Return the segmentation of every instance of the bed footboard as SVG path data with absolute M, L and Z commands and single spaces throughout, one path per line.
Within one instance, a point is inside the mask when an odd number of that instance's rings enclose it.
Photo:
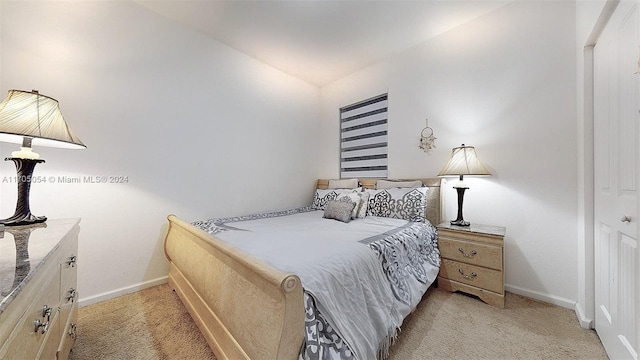
M 169 226 L 164 245 L 166 255 L 170 262 L 169 284 L 176 291 L 218 359 L 297 359 L 304 337 L 304 319 L 305 315 L 301 282 L 295 274 L 285 273 L 250 255 L 230 246 L 211 235 L 174 216 L 168 216 Z

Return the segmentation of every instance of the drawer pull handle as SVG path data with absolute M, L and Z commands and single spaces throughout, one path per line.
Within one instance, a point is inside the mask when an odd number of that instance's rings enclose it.
M 459 250 L 458 251 L 462 253 L 464 257 L 469 257 L 469 258 L 474 256 L 478 253 L 474 250 L 473 250 L 469 253 L 468 254 L 463 251 L 465 250 L 461 247 L 457 249 Z
M 46 317 L 48 322 L 50 320 L 50 316 L 52 311 L 52 308 L 47 306 L 48 305 L 43 305 L 42 310 L 42 317 L 44 318 Z
M 44 334 L 48 331 L 49 326 L 49 322 L 42 322 L 39 320 L 35 320 L 34 323 L 34 328 L 35 326 L 34 332 L 36 332 L 36 334 L 41 327 L 41 333 Z
M 71 267 L 75 267 L 76 265 L 77 260 L 77 256 L 73 255 L 71 256 L 70 256 L 66 262 Z
M 74 301 L 76 296 L 77 292 L 75 288 L 72 288 L 68 290 L 67 302 L 72 301 Z
M 462 269 L 458 269 L 459 273 L 461 274 L 463 278 L 468 279 L 472 279 L 476 277 L 478 275 L 474 272 L 473 271 L 470 275 L 466 275 Z
M 77 324 L 75 323 L 71 323 L 70 326 L 68 333 L 69 336 L 74 339 L 76 338 Z

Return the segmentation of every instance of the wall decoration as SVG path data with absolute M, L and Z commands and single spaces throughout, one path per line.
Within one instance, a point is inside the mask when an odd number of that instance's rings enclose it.
M 426 153 L 430 154 L 431 150 L 436 147 L 435 144 L 435 140 L 437 139 L 434 135 L 433 129 L 429 127 L 428 120 L 426 118 L 426 126 L 421 132 L 420 142 L 419 147 L 421 149 Z

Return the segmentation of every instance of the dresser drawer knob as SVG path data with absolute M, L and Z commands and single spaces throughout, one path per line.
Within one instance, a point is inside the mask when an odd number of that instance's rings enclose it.
M 462 269 L 458 269 L 459 273 L 461 274 L 463 278 L 468 279 L 472 279 L 476 277 L 478 275 L 474 272 L 473 271 L 470 275 L 466 275 Z
M 71 267 L 75 267 L 76 265 L 77 260 L 77 256 L 73 255 L 69 257 L 66 262 Z
M 75 323 L 71 323 L 70 326 L 68 333 L 69 336 L 74 339 L 76 338 L 77 324 Z
M 71 288 L 68 290 L 68 294 L 66 298 L 67 300 L 67 302 L 72 301 L 74 301 L 76 296 L 77 292 L 75 288 Z
M 47 305 L 43 305 L 42 310 L 42 317 L 44 318 L 46 317 L 48 322 L 50 320 L 50 316 L 52 311 L 52 308 Z
M 34 332 L 36 332 L 37 333 L 39 329 L 41 329 L 41 333 L 44 334 L 48 331 L 49 326 L 49 322 L 42 322 L 39 320 L 35 320 L 34 323 Z
M 467 254 L 461 246 L 459 249 L 458 247 L 458 251 L 462 253 L 464 257 L 472 257 L 476 255 L 478 253 L 474 250 Z

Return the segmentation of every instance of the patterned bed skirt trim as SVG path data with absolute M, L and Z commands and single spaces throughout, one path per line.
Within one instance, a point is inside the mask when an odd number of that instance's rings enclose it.
M 318 210 L 309 206 L 280 211 L 255 214 L 234 217 L 220 218 L 213 218 L 211 219 L 193 222 L 192 225 L 213 235 L 222 231 L 235 230 L 241 230 L 225 224 L 227 223 L 238 222 L 277 217 L 303 213 Z

